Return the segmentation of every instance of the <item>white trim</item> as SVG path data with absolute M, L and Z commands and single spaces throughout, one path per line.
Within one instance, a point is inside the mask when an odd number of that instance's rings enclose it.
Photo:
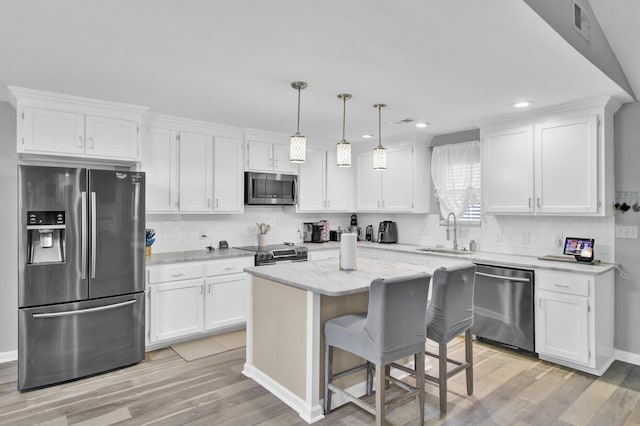
M 0 352 L 0 363 L 3 363 L 12 361 L 16 361 L 18 357 L 18 353 L 17 350 L 13 350 L 15 351 Z
M 299 414 L 301 418 L 309 424 L 314 423 L 324 418 L 322 405 L 318 404 L 313 406 L 308 406 L 305 401 L 277 382 L 254 366 L 247 371 L 246 366 L 242 373 L 246 375 L 250 371 L 251 375 L 249 377 L 262 386 Z
M 621 361 L 640 366 L 640 354 L 614 349 L 614 355 L 615 359 Z
M 253 275 L 249 273 L 248 284 L 247 302 L 246 325 L 246 338 L 245 363 L 242 372 L 246 377 L 252 378 L 252 367 L 253 359 L 252 361 L 253 325 Z
M 320 294 L 311 291 L 307 291 L 306 304 L 307 321 L 306 328 L 306 367 L 305 390 L 305 400 L 306 410 L 313 411 L 315 407 L 323 407 L 319 402 L 320 376 L 320 338 L 321 334 L 320 319 Z

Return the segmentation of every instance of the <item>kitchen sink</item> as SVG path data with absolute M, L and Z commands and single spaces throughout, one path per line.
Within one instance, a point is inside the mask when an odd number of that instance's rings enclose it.
M 424 248 L 418 248 L 415 250 L 419 251 L 448 254 L 464 255 L 468 255 L 474 253 L 474 252 L 464 249 L 460 249 L 456 250 L 448 248 L 439 247 L 435 247 L 431 248 L 426 247 Z

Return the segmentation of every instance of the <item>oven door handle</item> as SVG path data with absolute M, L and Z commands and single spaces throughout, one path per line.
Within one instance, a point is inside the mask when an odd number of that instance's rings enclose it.
M 491 278 L 502 279 L 510 281 L 519 282 L 524 282 L 529 283 L 530 279 L 529 278 L 525 278 L 511 277 L 499 275 L 480 272 L 476 272 L 476 275 Z

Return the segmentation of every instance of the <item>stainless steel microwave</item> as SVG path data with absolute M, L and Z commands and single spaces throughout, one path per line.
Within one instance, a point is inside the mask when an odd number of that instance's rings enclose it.
M 250 205 L 294 205 L 297 201 L 297 175 L 266 173 L 245 172 L 245 204 Z

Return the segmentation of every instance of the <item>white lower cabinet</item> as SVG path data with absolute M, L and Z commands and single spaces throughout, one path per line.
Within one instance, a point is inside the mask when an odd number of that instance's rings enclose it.
M 585 273 L 535 270 L 536 290 L 536 350 L 540 358 L 590 373 L 600 375 L 604 373 L 614 359 L 613 346 L 614 324 L 614 280 L 613 271 L 597 275 Z
M 166 346 L 178 340 L 183 340 L 188 337 L 196 337 L 202 334 L 236 326 L 242 326 L 246 320 L 248 283 L 247 274 L 242 271 L 244 267 L 253 266 L 253 257 L 231 258 L 205 262 L 190 262 L 173 264 L 151 265 L 147 267 L 147 334 L 146 345 L 155 348 Z

